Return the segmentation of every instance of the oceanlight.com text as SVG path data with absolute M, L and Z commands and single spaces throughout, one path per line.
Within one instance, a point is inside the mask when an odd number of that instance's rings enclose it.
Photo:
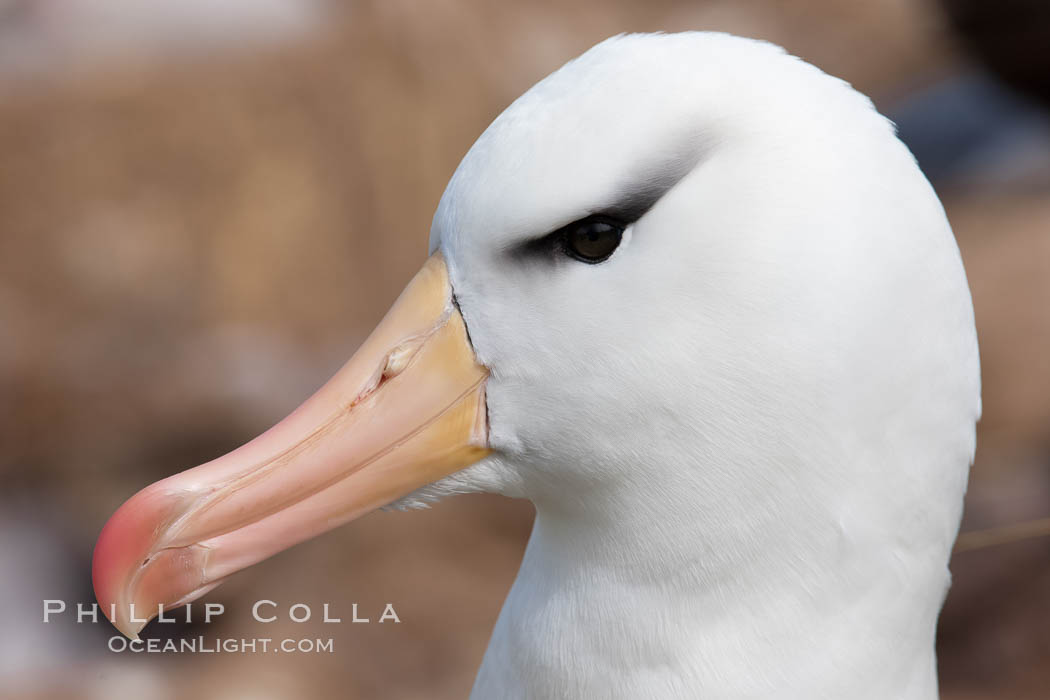
M 117 653 L 188 653 L 195 654 L 210 653 L 334 653 L 334 639 L 287 638 L 276 640 L 272 638 L 242 638 L 210 639 L 202 636 L 178 639 L 129 639 L 120 635 L 114 635 L 108 642 L 109 651 Z

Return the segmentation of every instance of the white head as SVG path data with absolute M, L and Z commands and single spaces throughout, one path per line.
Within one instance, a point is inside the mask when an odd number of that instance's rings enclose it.
M 492 456 L 417 495 L 483 489 L 533 499 L 541 519 L 521 576 L 529 576 L 530 559 L 549 570 L 561 547 L 585 569 L 593 559 L 614 560 L 659 582 L 677 580 L 676 607 L 689 596 L 779 609 L 779 622 L 757 621 L 770 640 L 813 616 L 808 604 L 868 597 L 886 623 L 866 632 L 891 638 L 903 653 L 932 652 L 933 625 L 949 580 L 946 566 L 958 522 L 979 411 L 978 359 L 971 303 L 960 259 L 941 206 L 910 154 L 864 95 L 774 46 L 720 34 L 626 35 L 602 43 L 542 81 L 510 106 L 474 144 L 448 185 L 434 219 L 430 245 L 445 252 L 454 289 L 478 357 L 491 371 L 487 392 Z M 591 265 L 566 255 L 553 231 L 597 213 L 623 223 L 622 241 L 607 260 Z
M 457 299 L 478 357 L 492 372 L 487 388 L 492 457 L 455 478 L 534 499 L 541 509 L 605 508 L 580 487 L 611 495 L 628 488 L 632 502 L 663 509 L 683 500 L 713 515 L 775 517 L 770 507 L 796 497 L 851 519 L 850 494 L 873 488 L 893 495 L 863 517 L 869 527 L 898 529 L 915 492 L 901 493 L 902 479 L 913 485 L 926 480 L 951 494 L 921 508 L 929 518 L 938 510 L 936 534 L 946 548 L 957 524 L 961 487 L 973 449 L 979 390 L 972 310 L 957 249 L 938 199 L 889 124 L 859 92 L 771 45 L 716 33 L 615 36 L 535 85 L 494 121 L 458 166 L 434 218 L 430 246 L 444 252 Z M 592 265 L 565 254 L 554 231 L 595 214 L 623 224 L 622 241 L 605 261 Z

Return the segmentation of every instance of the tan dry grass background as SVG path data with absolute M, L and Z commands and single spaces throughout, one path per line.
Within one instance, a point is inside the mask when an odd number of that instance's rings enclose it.
M 108 625 L 39 624 L 40 599 L 91 600 L 88 558 L 100 525 L 124 499 L 146 483 L 220 454 L 253 436 L 294 407 L 350 355 L 425 256 L 430 217 L 449 174 L 475 137 L 500 110 L 533 82 L 600 39 L 625 30 L 722 29 L 772 40 L 887 102 L 956 69 L 961 60 L 935 10 L 919 0 L 749 2 L 408 2 L 330 4 L 322 30 L 289 43 L 161 56 L 140 48 L 98 59 L 72 50 L 46 68 L 3 78 L 0 96 L 0 551 L 15 555 L 0 563 L 0 696 L 20 698 L 115 697 L 168 698 L 458 698 L 467 694 L 500 603 L 514 575 L 532 519 L 529 505 L 493 497 L 460 497 L 423 512 L 373 515 L 242 573 L 209 596 L 229 610 L 218 624 L 179 626 L 179 635 L 335 637 L 335 655 L 118 655 L 105 651 Z M 982 344 L 986 405 L 968 505 L 967 529 L 1050 514 L 1050 207 L 1045 187 L 949 192 L 945 200 L 971 277 Z M 956 557 L 956 582 L 942 622 L 940 657 L 944 698 L 1045 698 L 1050 687 L 1050 542 L 1039 540 Z M 391 600 L 404 622 L 399 625 L 252 624 L 252 600 L 331 605 L 346 620 L 354 600 L 366 615 Z

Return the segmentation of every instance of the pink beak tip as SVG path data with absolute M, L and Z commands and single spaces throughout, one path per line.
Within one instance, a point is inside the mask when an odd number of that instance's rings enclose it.
M 149 553 L 156 535 L 155 528 L 162 520 L 158 517 L 163 501 L 157 498 L 156 484 L 140 491 L 122 505 L 105 523 L 100 533 L 94 549 L 92 563 L 92 581 L 96 598 L 104 614 L 122 632 L 132 638 L 137 638 L 137 632 L 145 625 L 125 620 L 122 611 L 131 601 L 126 598 L 135 592 L 126 590 L 131 575 L 140 569 Z

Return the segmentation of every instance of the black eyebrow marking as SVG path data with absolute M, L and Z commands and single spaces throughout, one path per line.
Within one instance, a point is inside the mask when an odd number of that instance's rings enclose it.
M 700 157 L 690 154 L 690 157 L 680 156 L 664 161 L 657 167 L 650 167 L 642 170 L 642 176 L 622 187 L 612 204 L 601 208 L 592 213 L 618 220 L 626 224 L 632 224 L 643 216 L 690 172 L 695 168 Z
M 705 150 L 698 145 L 688 152 L 676 154 L 669 158 L 663 158 L 647 167 L 637 168 L 631 181 L 621 187 L 610 203 L 596 206 L 580 213 L 578 217 L 541 236 L 510 246 L 508 252 L 514 257 L 525 259 L 550 256 L 555 256 L 566 229 L 576 223 L 591 218 L 605 219 L 625 227 L 641 219 L 661 199 L 697 166 Z

